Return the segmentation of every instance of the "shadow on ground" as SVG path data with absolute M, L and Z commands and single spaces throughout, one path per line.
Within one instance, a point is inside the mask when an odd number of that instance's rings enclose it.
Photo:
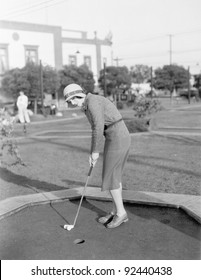
M 0 175 L 1 179 L 9 183 L 9 182 L 20 186 L 26 188 L 35 188 L 33 189 L 44 191 L 44 192 L 62 190 L 62 189 L 66 189 L 68 188 L 64 187 L 49 183 L 49 182 L 42 181 L 28 178 L 28 177 L 22 175 L 18 175 L 5 168 L 1 168 L 0 166 Z

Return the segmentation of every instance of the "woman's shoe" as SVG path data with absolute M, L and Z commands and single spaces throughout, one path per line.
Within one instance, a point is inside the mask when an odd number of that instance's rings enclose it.
M 99 218 L 98 221 L 99 223 L 104 224 L 111 221 L 114 216 L 114 214 L 112 213 L 108 213 L 107 215 Z
M 126 212 L 124 215 L 120 217 L 117 215 L 114 216 L 111 222 L 107 224 L 107 228 L 115 228 L 119 226 L 123 223 L 127 222 L 128 221 L 128 217 Z

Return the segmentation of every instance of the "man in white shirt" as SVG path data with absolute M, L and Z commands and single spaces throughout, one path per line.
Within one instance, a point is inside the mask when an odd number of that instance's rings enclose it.
M 30 123 L 30 120 L 27 108 L 28 106 L 28 97 L 23 93 L 25 92 L 21 91 L 18 93 L 20 94 L 17 100 L 18 114 L 20 122 L 20 123 L 24 124 L 24 131 L 26 134 L 26 123 Z

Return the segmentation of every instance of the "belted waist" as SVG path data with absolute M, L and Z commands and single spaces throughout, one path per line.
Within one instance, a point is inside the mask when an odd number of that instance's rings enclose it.
M 120 119 L 108 125 L 104 125 L 104 131 L 115 124 L 123 120 L 123 118 Z

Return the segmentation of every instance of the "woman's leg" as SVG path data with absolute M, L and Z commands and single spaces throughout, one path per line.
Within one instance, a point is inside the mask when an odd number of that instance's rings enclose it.
M 113 201 L 113 211 L 116 210 L 115 213 L 120 217 L 126 214 L 126 212 L 123 204 L 122 193 L 122 183 L 120 183 L 120 187 L 118 189 L 110 190 L 110 193 L 112 197 Z
M 112 197 L 113 201 L 117 211 L 116 212 L 116 216 L 115 214 L 111 222 L 107 224 L 107 228 L 111 228 L 109 229 L 115 228 L 128 221 L 128 217 L 123 204 L 122 193 L 122 185 L 120 182 L 120 186 L 118 189 L 110 190 L 110 193 Z
M 101 217 L 98 219 L 99 223 L 105 224 L 104 223 L 110 222 L 113 217 L 114 216 L 116 215 L 121 216 L 125 214 L 126 212 L 123 205 L 122 196 L 122 185 L 120 182 L 120 186 L 119 189 L 115 190 L 109 191 L 110 195 L 111 195 L 113 204 L 112 209 L 108 215 Z
M 112 198 L 112 208 L 110 212 L 111 214 L 116 215 L 117 214 L 117 210 L 116 205 L 113 199 L 113 196 Z M 106 192 L 110 194 L 110 196 L 112 196 L 110 191 L 108 191 Z

